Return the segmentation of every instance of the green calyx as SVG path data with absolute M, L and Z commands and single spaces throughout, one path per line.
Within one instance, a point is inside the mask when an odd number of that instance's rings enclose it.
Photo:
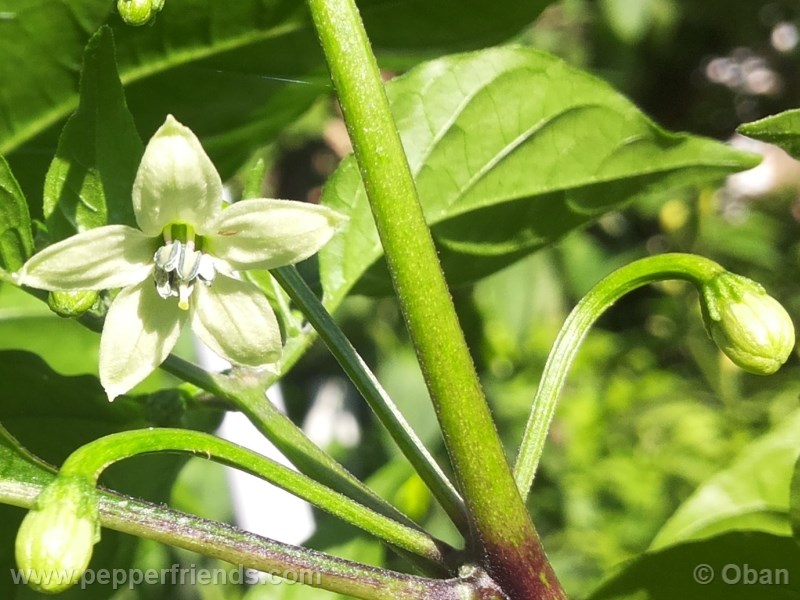
M 142 26 L 149 23 L 163 7 L 165 0 L 117 0 L 117 6 L 118 12 L 122 18 L 128 25 L 137 26 Z
M 722 351 L 739 367 L 754 374 L 767 375 L 774 373 L 785 363 L 794 346 L 795 338 L 794 327 L 791 318 L 779 302 L 767 294 L 761 285 L 747 278 L 727 272 L 722 272 L 705 282 L 701 287 L 703 319 L 708 333 Z
M 86 571 L 92 555 L 94 544 L 100 540 L 100 524 L 96 490 L 92 482 L 85 478 L 73 476 L 60 476 L 43 490 L 37 498 L 33 507 L 23 520 L 17 534 L 15 549 L 17 565 L 27 578 L 30 586 L 35 590 L 46 593 L 60 593 L 75 585 Z

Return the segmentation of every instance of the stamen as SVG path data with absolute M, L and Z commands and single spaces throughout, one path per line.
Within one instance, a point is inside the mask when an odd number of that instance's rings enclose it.
M 174 270 L 179 261 L 182 250 L 182 245 L 180 241 L 175 241 L 167 244 L 158 249 L 154 256 L 154 261 L 157 267 L 167 272 Z M 165 254 L 167 255 L 165 259 Z
M 168 242 L 154 253 L 154 270 L 153 275 L 157 293 L 162 298 L 177 297 L 179 309 L 188 310 L 190 298 L 193 292 L 195 280 L 199 279 L 207 287 L 214 279 L 216 272 L 212 258 L 195 249 L 194 239 L 190 239 L 185 242 L 178 240 Z
M 197 264 L 198 267 L 197 276 L 207 287 L 212 283 L 216 276 L 216 268 L 212 258 L 208 255 L 202 253 Z
M 169 298 L 172 294 L 172 287 L 170 279 L 170 274 L 163 270 L 158 268 L 154 269 L 154 277 L 157 294 L 163 299 Z

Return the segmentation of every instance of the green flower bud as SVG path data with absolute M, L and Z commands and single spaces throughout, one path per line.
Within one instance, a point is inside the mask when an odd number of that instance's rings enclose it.
M 51 291 L 48 295 L 48 305 L 50 309 L 61 317 L 70 318 L 79 317 L 92 308 L 98 297 L 98 291 L 85 290 L 83 291 Z
M 28 584 L 35 590 L 46 593 L 61 593 L 78 582 L 86 570 L 91 558 L 94 544 L 100 539 L 99 517 L 95 487 L 86 479 L 74 477 L 59 477 L 40 493 L 33 507 L 24 518 L 17 534 L 15 550 L 18 568 L 28 579 Z
M 163 7 L 165 0 L 117 0 L 117 6 L 118 12 L 126 23 L 133 26 L 142 26 L 149 23 Z
M 769 375 L 778 370 L 786 361 L 794 346 L 795 336 L 792 320 L 782 305 L 766 293 L 761 285 L 749 279 L 727 272 L 721 272 L 702 286 L 702 312 L 707 331 L 718 346 L 736 365 L 754 374 Z

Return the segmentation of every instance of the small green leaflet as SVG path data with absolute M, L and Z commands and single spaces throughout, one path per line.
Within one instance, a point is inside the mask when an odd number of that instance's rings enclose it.
M 110 28 L 102 27 L 90 40 L 85 53 L 80 88 L 80 103 L 77 111 L 67 122 L 61 135 L 56 154 L 46 176 L 44 196 L 44 213 L 50 236 L 53 241 L 65 238 L 75 233 L 110 223 L 134 224 L 131 200 L 131 190 L 143 149 L 132 117 L 127 108 L 123 88 L 117 73 L 112 34 Z
M 743 135 L 779 146 L 796 159 L 800 159 L 800 109 L 793 109 L 749 123 L 740 126 L 737 131 Z

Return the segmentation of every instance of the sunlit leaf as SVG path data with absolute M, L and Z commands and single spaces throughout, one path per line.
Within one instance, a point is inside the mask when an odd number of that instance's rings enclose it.
M 794 157 L 800 159 L 800 109 L 793 109 L 749 123 L 740 126 L 737 131 L 743 135 L 777 145 Z
M 425 64 L 389 84 L 387 89 L 427 219 L 431 226 L 450 283 L 468 281 L 495 271 L 625 203 L 682 186 L 712 182 L 758 163 L 754 157 L 708 139 L 663 131 L 606 83 L 547 54 L 525 48 L 508 47 L 449 57 Z M 358 282 L 357 292 L 386 293 L 388 280 L 373 266 L 382 253 L 355 161 L 346 160 L 325 188 L 323 202 L 351 216 L 348 225 L 321 253 L 321 266 L 327 302 L 333 306 Z
M 78 78 L 84 47 L 92 33 L 102 24 L 114 6 L 107 0 L 83 0 L 72 2 L 43 2 L 39 0 L 0 0 L 0 54 L 3 58 L 3 65 L 0 69 L 0 153 L 7 154 L 23 142 L 69 114 L 77 105 Z

